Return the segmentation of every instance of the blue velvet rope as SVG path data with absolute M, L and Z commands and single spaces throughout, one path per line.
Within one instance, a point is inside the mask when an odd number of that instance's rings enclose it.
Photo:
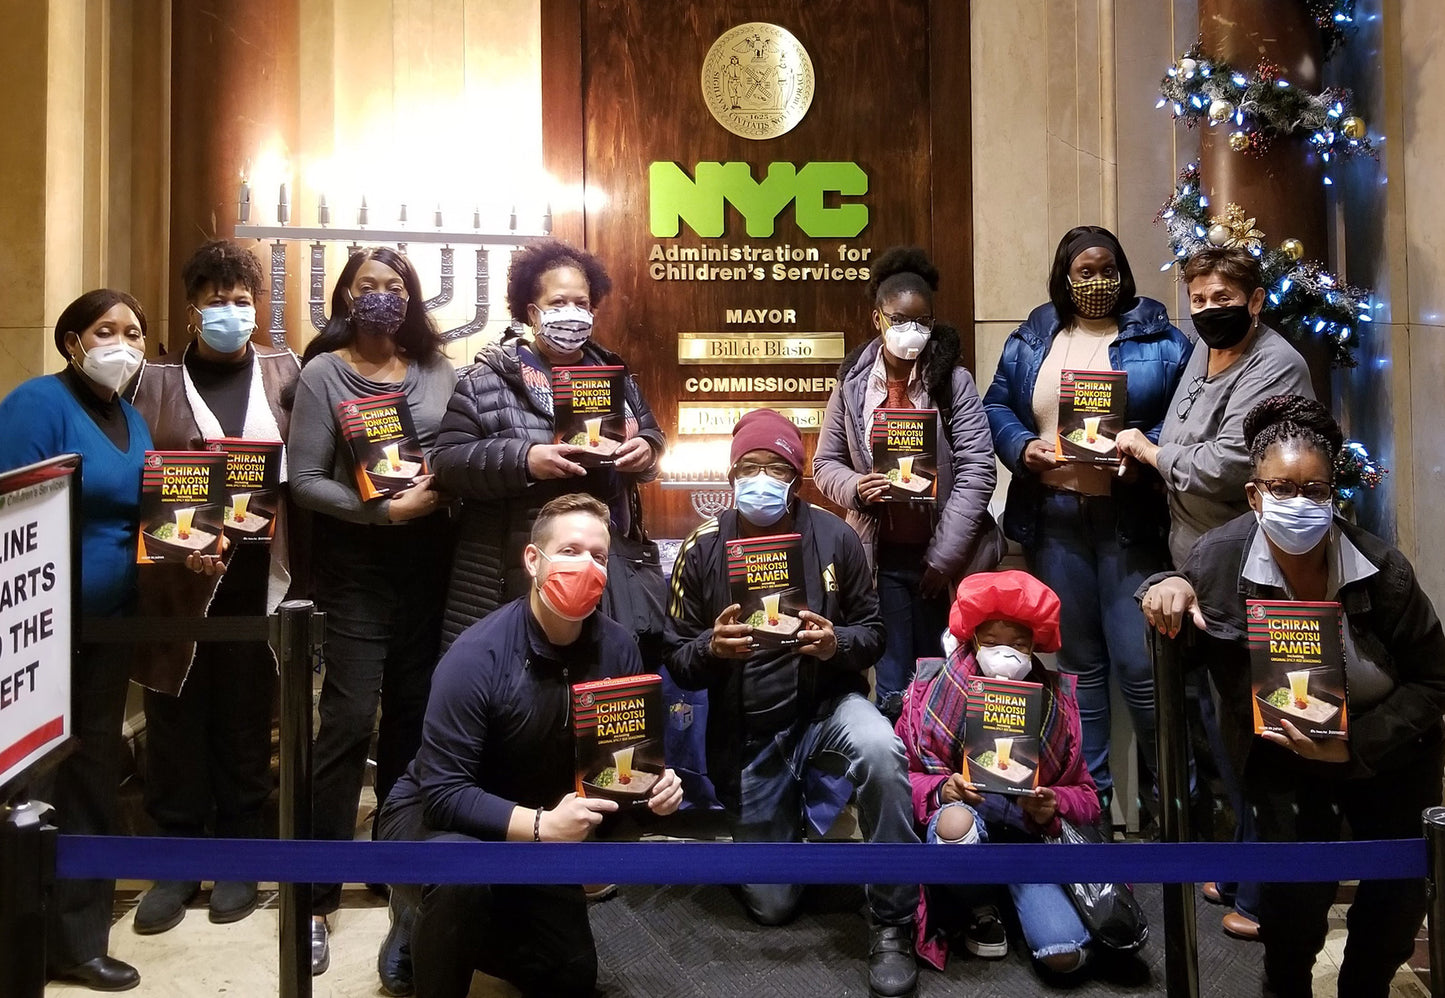
M 1060 883 L 1081 882 L 1182 883 L 1207 881 L 1280 882 L 1413 879 L 1427 876 L 1425 839 L 1315 843 L 1219 843 L 1071 845 L 1066 848 L 1033 844 L 984 844 L 954 848 L 902 844 L 630 842 L 547 843 L 361 842 L 198 839 L 62 835 L 58 837 L 57 874 L 62 878 L 273 881 L 299 883 L 580 883 L 603 882 L 654 884 L 806 883 Z

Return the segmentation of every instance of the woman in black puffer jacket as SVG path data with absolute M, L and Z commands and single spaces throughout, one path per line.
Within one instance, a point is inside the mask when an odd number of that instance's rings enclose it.
M 479 352 L 474 365 L 463 372 L 441 425 L 432 460 L 439 488 L 462 498 L 462 514 L 443 626 L 443 650 L 467 627 L 500 605 L 526 593 L 529 582 L 521 560 L 536 514 L 549 499 L 571 492 L 588 492 L 610 505 L 614 536 L 630 529 L 629 493 L 636 483 L 653 479 L 666 441 L 630 373 L 624 372 L 627 440 L 615 454 L 616 467 L 589 471 L 576 461 L 588 448 L 555 443 L 552 367 L 626 366 L 620 357 L 590 340 L 593 312 L 612 287 L 602 264 L 588 252 L 553 240 L 529 246 L 514 256 L 508 276 L 507 301 L 512 318 L 528 327 L 522 336 L 509 332 L 502 341 Z

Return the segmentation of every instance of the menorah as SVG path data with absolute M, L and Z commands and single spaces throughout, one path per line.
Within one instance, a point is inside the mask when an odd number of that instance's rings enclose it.
M 368 210 L 364 197 L 358 213 L 358 225 L 353 228 L 336 228 L 329 226 L 329 209 L 323 196 L 318 207 L 318 227 L 289 226 L 289 209 L 283 184 L 275 225 L 248 225 L 250 210 L 249 189 L 243 185 L 235 237 L 271 241 L 269 335 L 273 346 L 286 348 L 286 280 L 289 244 L 310 241 L 308 316 L 312 327 L 319 332 L 326 325 L 326 253 L 328 244 L 347 243 L 349 255 L 364 245 L 393 245 L 404 254 L 409 243 L 440 244 L 440 290 L 423 304 L 430 313 L 452 302 L 455 291 L 455 246 L 474 246 L 476 291 L 472 319 L 441 334 L 448 343 L 482 331 L 490 314 L 490 252 L 497 247 L 513 250 L 550 235 L 551 209 L 543 216 L 543 233 L 516 232 L 516 212 L 512 212 L 508 233 L 482 232 L 480 211 L 474 211 L 471 229 L 445 229 L 440 208 L 434 214 L 434 225 L 429 228 L 372 229 L 366 225 Z M 403 203 L 397 220 L 404 225 L 408 216 Z

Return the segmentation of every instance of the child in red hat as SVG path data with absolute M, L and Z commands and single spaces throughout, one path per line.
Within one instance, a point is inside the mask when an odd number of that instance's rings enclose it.
M 988 841 L 1035 842 L 1060 833 L 1060 817 L 1076 825 L 1092 825 L 1099 817 L 1098 793 L 1082 756 L 1079 714 L 1071 679 L 1046 670 L 1033 653 L 1059 650 L 1059 599 L 1049 587 L 1022 571 L 971 574 L 960 583 L 950 615 L 950 633 L 959 642 L 945 662 L 922 668 L 907 691 L 896 731 L 907 750 L 915 816 L 931 844 L 965 845 Z M 1040 683 L 1044 690 L 1038 784 L 1032 795 L 1019 797 L 978 793 L 960 773 L 969 682 L 978 675 Z M 1090 937 L 1063 888 L 1053 884 L 1009 884 L 1009 889 L 1028 948 L 1036 961 L 1056 974 L 1070 974 L 1084 967 Z M 946 887 L 921 890 L 917 921 L 917 955 L 942 970 L 947 956 L 946 938 L 929 918 L 929 906 L 960 905 L 969 889 Z M 981 904 L 969 909 L 966 947 L 980 957 L 999 958 L 1008 954 L 1007 937 L 996 906 Z

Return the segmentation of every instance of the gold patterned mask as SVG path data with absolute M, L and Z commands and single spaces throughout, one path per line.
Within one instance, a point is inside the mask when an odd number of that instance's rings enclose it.
M 1082 281 L 1070 281 L 1071 298 L 1078 315 L 1090 319 L 1097 319 L 1111 314 L 1119 298 L 1121 282 L 1118 277 L 1101 277 Z

